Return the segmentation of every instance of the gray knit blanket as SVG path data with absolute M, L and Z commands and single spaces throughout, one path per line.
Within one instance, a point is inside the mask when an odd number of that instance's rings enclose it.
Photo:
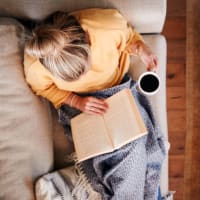
M 136 82 L 126 75 L 121 84 L 107 89 L 92 93 L 84 94 L 82 95 L 85 96 L 90 95 L 99 98 L 107 98 L 125 88 L 130 88 L 135 99 L 140 112 L 146 125 L 148 132 L 148 134 L 134 141 L 111 153 L 104 154 L 82 162 L 81 165 L 84 173 L 94 189 L 101 194 L 103 200 L 156 200 L 158 195 L 158 188 L 160 183 L 161 167 L 166 154 L 163 135 L 153 113 L 150 103 L 146 97 L 138 92 L 136 88 Z M 81 112 L 66 105 L 64 105 L 58 110 L 59 120 L 69 135 L 70 125 L 70 119 Z M 68 137 L 72 139 L 70 134 Z

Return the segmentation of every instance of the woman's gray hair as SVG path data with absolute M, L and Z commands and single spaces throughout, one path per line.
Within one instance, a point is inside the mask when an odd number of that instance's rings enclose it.
M 73 81 L 79 79 L 81 75 L 87 72 L 90 64 L 90 48 L 86 33 L 83 30 L 80 25 L 74 17 L 70 16 L 63 12 L 57 12 L 52 15 L 33 31 L 33 35 L 31 39 L 26 42 L 25 48 L 25 52 L 29 55 L 33 56 L 39 59 L 44 66 L 57 78 L 61 79 L 65 81 Z

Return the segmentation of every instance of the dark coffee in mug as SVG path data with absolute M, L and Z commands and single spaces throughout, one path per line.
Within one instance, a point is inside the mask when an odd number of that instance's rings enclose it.
M 154 72 L 148 71 L 143 73 L 139 76 L 136 87 L 139 92 L 145 95 L 149 95 L 150 96 L 155 94 L 159 91 L 160 85 L 160 77 Z
M 147 74 L 143 76 L 140 81 L 140 86 L 142 90 L 146 92 L 150 92 L 150 93 L 155 91 L 157 90 L 159 86 L 159 82 L 158 78 L 155 75 L 151 74 Z

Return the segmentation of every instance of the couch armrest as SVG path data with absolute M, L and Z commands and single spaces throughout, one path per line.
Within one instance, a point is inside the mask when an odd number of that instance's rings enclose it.
M 115 1 L 117 0 L 108 0 L 108 7 L 114 7 L 121 11 L 121 12 L 129 21 L 135 27 L 138 32 L 143 33 L 159 33 L 162 31 L 165 20 L 166 14 L 166 0 L 155 0 L 151 1 L 147 0 L 133 0 L 127 1 L 121 0 Z
M 59 10 L 63 10 L 68 12 L 80 9 L 97 7 L 108 8 L 117 8 L 123 15 L 127 17 L 131 24 L 133 24 L 138 31 L 142 33 L 157 33 L 161 32 L 165 20 L 166 10 L 166 0 L 154 0 L 152 1 L 146 0 L 92 0 L 94 1 L 88 0 L 78 0 L 74 1 L 68 0 L 42 0 L 44 1 L 38 0 L 33 1 L 27 0 L 20 0 L 13 2 L 13 0 L 0 0 L 0 15 L 6 15 L 15 17 L 31 19 L 41 19 L 53 12 Z
M 152 35 L 147 35 L 143 36 L 143 37 L 145 41 L 151 48 L 157 56 L 158 58 L 158 62 L 159 68 L 157 72 L 160 78 L 161 82 L 160 89 L 157 94 L 154 95 L 150 97 L 149 98 L 151 102 L 158 122 L 160 126 L 164 136 L 166 139 L 166 144 L 165 144 L 167 149 L 169 148 L 168 139 L 167 117 L 166 92 L 166 57 L 167 59 L 166 52 L 166 41 L 164 36 L 160 35 L 154 35 L 156 34 Z M 132 60 L 131 64 L 130 73 L 133 77 L 136 81 L 142 72 L 146 71 L 146 67 L 144 65 L 137 57 L 133 57 Z M 164 162 L 162 167 L 161 182 L 161 191 L 163 196 L 167 194 L 168 192 L 168 156 L 167 156 Z

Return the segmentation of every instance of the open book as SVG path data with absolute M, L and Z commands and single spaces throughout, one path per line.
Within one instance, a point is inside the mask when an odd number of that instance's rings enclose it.
M 102 154 L 111 152 L 136 139 L 148 133 L 144 123 L 135 101 L 133 95 L 129 89 L 124 89 L 112 96 L 106 99 L 106 101 L 109 105 L 108 111 L 103 115 L 94 115 L 83 113 L 71 119 L 72 134 L 74 142 L 75 148 L 79 162 L 93 157 Z

